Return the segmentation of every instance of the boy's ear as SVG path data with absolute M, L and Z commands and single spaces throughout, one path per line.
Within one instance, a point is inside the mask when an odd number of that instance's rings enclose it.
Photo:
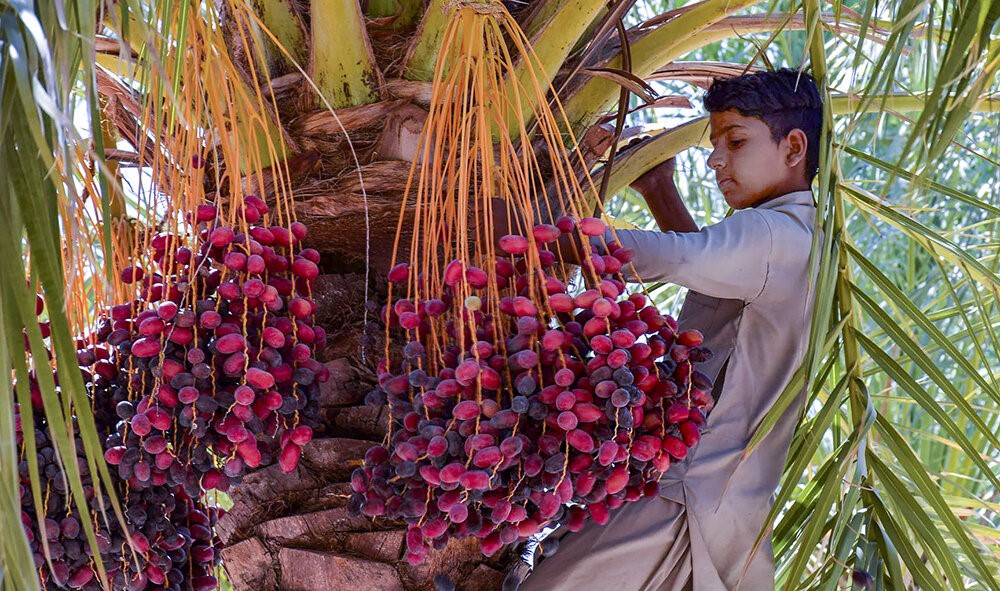
M 807 155 L 808 139 L 804 132 L 799 128 L 795 128 L 790 131 L 783 140 L 787 146 L 787 150 L 785 156 L 785 163 L 788 167 L 793 168 L 805 162 Z

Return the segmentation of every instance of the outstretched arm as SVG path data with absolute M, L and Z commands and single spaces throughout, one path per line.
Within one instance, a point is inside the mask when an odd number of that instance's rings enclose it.
M 635 255 L 631 266 L 637 276 L 648 281 L 663 281 L 678 284 L 713 297 L 741 299 L 750 302 L 761 293 L 767 273 L 767 256 L 761 256 L 772 248 L 770 228 L 763 214 L 754 210 L 740 212 L 720 222 L 700 230 L 681 199 L 673 180 L 674 163 L 672 158 L 654 168 L 633 183 L 632 187 L 642 194 L 661 231 L 619 230 L 616 234 L 623 245 L 632 249 Z
M 642 195 L 661 232 L 672 232 L 682 233 L 699 231 L 698 227 L 682 199 L 674 182 L 675 159 L 672 157 L 653 168 L 629 185 Z M 563 262 L 580 264 L 583 245 L 575 234 L 560 236 L 559 246 Z
M 673 179 L 676 160 L 672 157 L 647 172 L 629 185 L 642 195 L 661 232 L 697 232 L 699 228 L 681 198 Z M 583 245 L 575 234 L 561 236 L 558 245 L 563 263 L 580 264 L 582 257 Z M 595 126 L 588 133 L 583 142 L 585 148 L 598 153 L 603 153 L 607 148 L 606 142 L 611 138 L 610 130 L 602 126 Z M 505 209 L 500 207 L 500 203 L 494 203 L 494 214 L 495 226 L 493 230 L 495 240 L 505 234 L 511 233 L 513 224 L 507 218 Z

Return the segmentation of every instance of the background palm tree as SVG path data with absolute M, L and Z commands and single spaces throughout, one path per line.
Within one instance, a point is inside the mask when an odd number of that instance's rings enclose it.
M 835 589 L 870 574 L 877 589 L 999 589 L 1000 554 L 997 506 L 1000 417 L 998 233 L 997 67 L 999 5 L 988 2 L 800 3 L 707 0 L 681 7 L 652 1 L 539 0 L 509 5 L 537 50 L 579 138 L 617 107 L 617 126 L 655 121 L 653 107 L 682 104 L 715 75 L 736 75 L 749 66 L 808 64 L 827 95 L 829 128 L 816 192 L 824 231 L 814 250 L 820 277 L 810 356 L 784 400 L 805 383 L 811 393 L 774 508 L 779 580 L 787 589 Z M 422 122 L 448 1 L 258 0 L 251 2 L 34 2 L 0 0 L 2 15 L 0 224 L 12 240 L 0 243 L 6 260 L 30 260 L 28 289 L 22 267 L 2 265 L 2 368 L 24 377 L 22 326 L 38 351 L 43 339 L 30 302 L 37 286 L 45 293 L 56 365 L 76 365 L 71 334 L 92 320 L 96 305 L 113 297 L 113 264 L 129 257 L 128 227 L 148 225 L 159 201 L 224 197 L 230 182 L 272 196 L 291 189 L 299 218 L 311 225 L 310 245 L 322 251 L 325 276 L 318 289 L 319 319 L 331 332 L 326 357 L 333 376 L 320 400 L 326 429 L 308 448 L 301 468 L 287 477 L 271 467 L 251 475 L 233 495 L 231 512 L 219 525 L 226 571 L 236 589 L 432 589 L 431 575 L 446 572 L 464 589 L 497 589 L 512 555 L 483 559 L 471 542 L 454 543 L 419 568 L 402 561 L 403 528 L 347 516 L 344 481 L 370 441 L 381 439 L 386 411 L 361 404 L 372 384 L 381 331 L 369 318 L 383 292 L 399 208 Z M 588 156 L 609 197 L 609 209 L 624 222 L 651 223 L 626 184 L 659 161 L 705 141 L 705 120 L 692 115 L 639 144 Z M 0 501 L 2 573 L 5 589 L 37 586 L 20 520 L 16 448 L 10 403 L 0 406 Z M 61 395 L 53 383 L 40 384 L 60 456 L 73 458 L 69 417 L 77 415 L 92 473 L 111 489 L 86 396 L 74 372 L 62 372 Z M 682 159 L 683 182 L 705 224 L 725 215 L 697 152 Z M 185 175 L 186 163 L 207 149 L 219 155 L 198 178 Z M 678 289 L 662 285 L 655 291 L 667 309 L 676 309 Z M 4 401 L 28 394 L 0 380 Z M 63 461 L 69 482 L 81 485 L 75 461 Z

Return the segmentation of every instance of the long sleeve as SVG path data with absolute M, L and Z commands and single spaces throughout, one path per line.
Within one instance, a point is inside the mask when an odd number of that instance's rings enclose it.
M 621 243 L 634 251 L 633 267 L 636 275 L 644 281 L 662 281 L 678 284 L 713 297 L 751 301 L 761 293 L 765 285 L 772 246 L 772 234 L 764 214 L 755 210 L 744 210 L 697 232 L 682 233 L 635 230 L 620 230 L 615 233 Z

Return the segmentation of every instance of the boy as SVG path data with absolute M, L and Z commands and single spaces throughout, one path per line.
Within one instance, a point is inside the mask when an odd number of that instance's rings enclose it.
M 541 561 L 520 587 L 521 591 L 725 591 L 729 590 L 760 591 L 774 588 L 774 567 L 769 538 L 755 554 L 753 548 L 770 508 L 770 498 L 778 484 L 802 402 L 803 395 L 750 457 L 740 464 L 740 458 L 765 413 L 782 392 L 803 359 L 808 340 L 812 306 L 812 280 L 808 271 L 815 212 L 810 186 L 817 172 L 822 113 L 820 96 L 812 78 L 790 69 L 716 81 L 704 97 L 709 113 L 713 151 L 708 161 L 727 203 L 737 212 L 722 221 L 699 230 L 681 200 L 673 181 L 672 159 L 652 170 L 632 185 L 642 193 L 661 231 L 617 231 L 618 240 L 635 251 L 634 271 L 646 281 L 667 281 L 690 288 L 679 318 L 680 327 L 701 329 L 716 357 L 699 368 L 714 379 L 716 401 L 698 446 L 663 475 L 660 496 L 623 505 L 604 527 L 589 523 L 582 531 L 563 536 L 558 553 Z

